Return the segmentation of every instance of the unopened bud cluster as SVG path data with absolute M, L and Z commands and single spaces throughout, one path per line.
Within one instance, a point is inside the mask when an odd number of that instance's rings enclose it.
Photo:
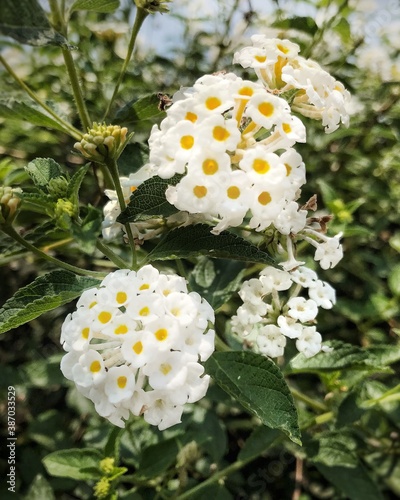
M 85 134 L 80 142 L 75 143 L 74 147 L 86 158 L 91 161 L 104 164 L 109 160 L 117 160 L 124 148 L 127 137 L 128 128 L 115 125 L 110 125 L 94 123 L 93 124 L 92 128 Z
M 93 288 L 84 292 L 77 303 L 77 310 L 66 318 L 62 328 L 61 341 L 67 353 L 62 360 L 61 369 L 66 378 L 74 381 L 79 392 L 93 401 L 97 412 L 115 425 L 122 427 L 131 414 L 138 416 L 143 415 L 146 421 L 162 430 L 180 422 L 184 404 L 196 402 L 204 396 L 209 384 L 209 376 L 204 374 L 204 367 L 198 362 L 207 360 L 214 350 L 214 330 L 209 329 L 209 323 L 214 321 L 214 312 L 210 305 L 195 292 L 188 292 L 185 279 L 176 275 L 163 274 L 148 264 L 136 272 L 128 270 L 118 270 L 108 275 L 97 288 Z
M 8 186 L 4 187 L 0 187 L 0 224 L 11 224 L 17 214 L 21 199 L 18 194 L 22 192 L 20 188 L 12 188 Z

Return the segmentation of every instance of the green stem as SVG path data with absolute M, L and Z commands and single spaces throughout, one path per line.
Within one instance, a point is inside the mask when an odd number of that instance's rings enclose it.
M 108 159 L 107 166 L 114 184 L 118 199 L 121 210 L 121 212 L 126 209 L 126 205 L 120 181 L 118 167 L 116 161 L 113 159 Z M 129 223 L 124 224 L 124 225 L 128 238 L 132 253 L 132 269 L 137 269 L 137 262 L 136 247 L 135 242 L 131 228 Z
M 104 121 L 108 115 L 111 109 L 113 103 L 117 95 L 122 81 L 124 77 L 129 63 L 131 59 L 135 44 L 137 36 L 142 25 L 148 14 L 144 9 L 137 8 L 136 13 L 134 24 L 132 30 L 127 52 L 121 71 L 119 75 L 111 98 L 109 102 L 105 113 L 102 121 Z
M 102 252 L 105 256 L 119 268 L 121 269 L 125 269 L 129 268 L 129 265 L 121 258 L 116 254 L 107 246 L 100 240 L 99 239 L 96 243 L 96 245 L 97 249 Z
M 23 82 L 8 64 L 0 54 L 0 61 L 10 75 L 27 94 L 39 105 L 59 123 L 63 128 L 65 133 L 77 140 L 81 140 L 82 136 L 81 132 L 78 130 L 71 124 L 64 120 L 48 106 L 41 99 L 30 87 Z
M 104 277 L 104 273 L 83 269 L 66 263 L 52 256 L 47 254 L 36 247 L 27 241 L 18 234 L 12 226 L 4 226 L 0 228 L 3 232 L 11 237 L 16 241 L 40 258 L 44 259 L 64 269 L 80 275 L 89 276 L 94 277 L 99 279 Z
M 85 131 L 92 126 L 92 122 L 88 113 L 82 92 L 75 64 L 71 53 L 69 49 L 65 47 L 61 47 L 62 52 L 69 77 L 77 108 L 83 128 Z M 64 16 L 59 7 L 57 0 L 49 0 L 50 8 L 51 9 L 53 26 L 65 36 L 67 35 L 67 27 Z
M 225 352 L 229 352 L 233 350 L 217 335 L 215 335 L 215 346 L 217 351 Z
M 78 76 L 73 58 L 71 52 L 66 48 L 62 47 L 62 51 L 66 67 L 69 75 L 70 81 L 78 111 L 83 128 L 85 130 L 89 129 L 92 125 L 92 122 L 88 113 L 81 89 Z
M 326 405 L 315 400 L 307 396 L 293 387 L 290 387 L 290 390 L 294 398 L 298 400 L 303 402 L 311 408 L 317 411 L 327 412 L 328 409 Z
M 221 479 L 221 480 L 225 478 L 234 472 L 241 469 L 251 461 L 256 459 L 258 457 L 251 457 L 246 460 L 239 460 L 222 470 L 214 474 L 206 480 L 200 483 L 194 487 L 189 490 L 178 496 L 175 500 L 184 500 L 189 499 L 193 497 L 195 493 L 197 493 L 205 488 Z

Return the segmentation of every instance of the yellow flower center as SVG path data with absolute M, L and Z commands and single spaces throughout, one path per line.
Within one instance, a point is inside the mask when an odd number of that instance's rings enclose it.
M 188 150 L 192 148 L 194 144 L 194 137 L 189 135 L 185 136 L 182 136 L 180 142 L 182 149 L 184 149 Z
M 255 56 L 255 58 L 258 62 L 262 63 L 266 61 L 267 57 L 265 56 L 264 56 L 259 55 Z
M 285 168 L 286 168 L 287 176 L 289 176 L 292 170 L 292 167 L 288 164 L 284 164 Z
M 116 329 L 115 327 L 114 333 L 118 335 L 122 334 L 123 335 L 127 333 L 128 332 L 128 328 L 127 326 L 123 324 L 124 325 L 119 325 Z
M 220 106 L 222 102 L 221 101 L 219 98 L 215 97 L 209 97 L 205 102 L 206 109 L 213 110 Z
M 106 311 L 103 311 L 99 313 L 98 318 L 99 321 L 104 324 L 108 323 L 111 319 L 112 316 L 110 312 Z
M 90 366 L 90 370 L 92 373 L 96 373 L 100 371 L 101 369 L 101 365 L 99 361 L 93 361 Z
M 149 307 L 146 306 L 144 307 L 139 311 L 139 315 L 142 316 L 148 316 L 150 312 L 150 311 Z
M 285 133 L 288 134 L 292 131 L 292 129 L 290 125 L 291 124 L 283 123 L 282 128 Z
M 198 198 L 202 198 L 202 197 L 206 196 L 207 192 L 207 188 L 204 186 L 195 186 L 193 189 L 193 191 L 194 195 Z
M 214 139 L 221 142 L 225 141 L 229 138 L 230 134 L 226 129 L 226 128 L 220 126 L 216 126 L 213 130 L 213 135 Z
M 219 166 L 217 162 L 215 160 L 211 159 L 205 159 L 202 165 L 203 172 L 207 175 L 211 175 L 215 174 L 218 170 Z
M 265 206 L 266 205 L 271 202 L 271 198 L 272 199 L 269 193 L 265 191 L 261 193 L 260 194 L 258 197 L 258 201 L 260 204 Z
M 189 111 L 189 112 L 186 113 L 185 119 L 192 122 L 192 123 L 196 122 L 198 117 L 197 116 L 195 113 Z
M 168 336 L 168 331 L 164 328 L 160 328 L 162 329 L 157 330 L 154 334 L 156 338 L 158 341 L 162 341 L 166 340 Z
M 137 341 L 132 347 L 133 351 L 138 355 L 142 353 L 143 349 L 143 345 L 141 341 Z
M 119 378 L 118 376 L 117 383 L 118 387 L 122 389 L 125 388 L 127 381 L 127 377 L 125 376 L 120 376 Z
M 150 285 L 146 283 L 145 283 L 141 285 L 139 289 L 140 290 L 145 290 L 150 288 Z
M 250 87 L 243 87 L 239 90 L 238 94 L 241 95 L 248 96 L 252 96 L 253 94 L 254 93 L 252 88 Z
M 271 103 L 267 102 L 263 102 L 259 104 L 258 109 L 260 113 L 264 116 L 268 117 L 272 115 L 274 111 L 274 107 Z
M 127 299 L 127 294 L 124 292 L 118 292 L 116 296 L 116 300 L 118 304 L 123 304 Z
M 90 330 L 89 327 L 86 327 L 82 329 L 81 334 L 84 339 L 88 339 Z
M 270 166 L 268 162 L 264 160 L 260 159 L 255 159 L 253 162 L 253 167 L 254 171 L 260 174 L 265 174 L 270 170 Z
M 230 186 L 227 190 L 227 196 L 231 199 L 237 199 L 240 195 L 240 189 L 236 186 Z
M 171 365 L 167 363 L 162 363 L 160 367 L 160 371 L 164 374 L 162 375 L 166 375 L 172 370 L 172 366 Z
M 287 54 L 289 51 L 289 49 L 283 45 L 281 44 L 277 44 L 277 48 L 282 52 L 285 54 Z

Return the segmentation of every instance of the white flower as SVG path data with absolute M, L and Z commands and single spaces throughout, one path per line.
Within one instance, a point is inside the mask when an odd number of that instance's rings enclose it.
M 265 355 L 271 357 L 275 357 L 282 356 L 284 352 L 284 348 L 286 344 L 286 339 L 277 326 L 273 325 L 267 325 L 259 329 L 257 338 L 256 342 L 260 352 Z
M 316 330 L 315 325 L 310 327 L 304 327 L 302 332 L 300 336 L 296 341 L 296 348 L 308 358 L 309 358 L 320 352 L 322 347 L 321 345 L 322 339 L 320 334 Z
M 298 338 L 301 334 L 303 330 L 303 325 L 297 322 L 297 320 L 287 316 L 281 315 L 277 318 L 277 324 L 279 325 L 281 333 L 287 337 L 292 339 L 294 338 Z
M 326 282 L 320 281 L 322 280 L 317 280 L 314 285 L 309 287 L 309 294 L 310 298 L 314 300 L 318 306 L 322 307 L 325 309 L 331 309 L 336 302 L 336 294 L 334 288 Z
M 290 273 L 268 266 L 260 273 L 260 280 L 264 286 L 265 290 L 270 292 L 273 290 L 281 291 L 289 289 L 292 285 L 292 281 Z
M 302 322 L 306 322 L 314 320 L 318 313 L 318 307 L 315 301 L 311 299 L 306 299 L 303 297 L 294 297 L 289 300 L 287 304 L 288 310 L 287 314 L 292 318 L 298 320 Z
M 343 233 L 340 233 L 334 237 L 326 239 L 323 243 L 319 243 L 316 247 L 316 251 L 314 257 L 315 260 L 319 262 L 322 269 L 327 269 L 335 267 L 340 260 L 342 259 L 343 255 L 343 250 L 342 246 L 339 241 Z

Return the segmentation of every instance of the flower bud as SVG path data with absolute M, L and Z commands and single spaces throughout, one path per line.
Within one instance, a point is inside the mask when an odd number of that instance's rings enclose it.
M 110 475 L 113 471 L 115 467 L 115 459 L 111 457 L 107 457 L 100 461 L 100 468 L 103 473 L 107 475 Z
M 50 179 L 47 189 L 49 194 L 56 199 L 65 197 L 68 189 L 68 181 L 65 177 L 61 176 Z
M 94 487 L 94 497 L 98 499 L 106 499 L 110 492 L 110 482 L 108 478 L 104 477 L 98 481 Z
M 55 212 L 54 214 L 57 225 L 59 228 L 68 230 L 70 226 L 70 219 L 76 214 L 76 210 L 73 203 L 66 199 L 61 198 L 57 200 L 55 208 Z
M 18 212 L 19 207 L 21 200 L 18 194 L 23 192 L 20 188 L 12 188 L 7 186 L 5 187 L 0 187 L 0 224 L 6 224 L 10 225 L 15 218 Z
M 94 121 L 92 128 L 85 134 L 80 142 L 75 143 L 74 147 L 87 159 L 98 163 L 106 164 L 108 160 L 117 160 L 124 148 L 127 140 L 127 128 L 114 125 L 99 124 Z
M 164 13 L 170 12 L 169 11 L 168 7 L 164 4 L 171 2 L 173 0 L 134 0 L 134 2 L 138 8 L 140 8 L 151 14 L 152 14 L 157 12 Z

